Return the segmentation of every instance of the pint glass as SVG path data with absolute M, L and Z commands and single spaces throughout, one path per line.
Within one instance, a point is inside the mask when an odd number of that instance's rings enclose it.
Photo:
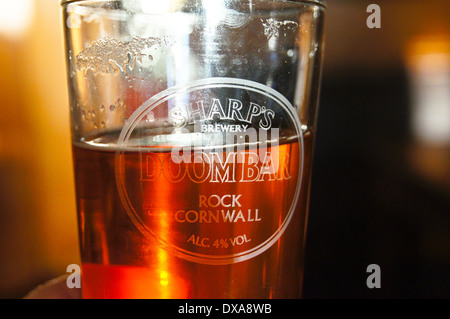
M 82 0 L 62 2 L 67 60 L 75 179 L 82 266 L 82 298 L 301 298 L 312 155 L 322 58 L 324 5 L 319 1 L 221 0 Z

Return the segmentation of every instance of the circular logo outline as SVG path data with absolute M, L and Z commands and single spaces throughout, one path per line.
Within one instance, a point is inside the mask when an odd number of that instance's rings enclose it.
M 195 263 L 214 265 L 224 265 L 236 263 L 248 260 L 259 255 L 269 249 L 283 234 L 287 228 L 295 212 L 295 208 L 299 199 L 302 183 L 304 164 L 304 146 L 303 135 L 299 118 L 296 110 L 288 100 L 277 91 L 265 85 L 253 81 L 241 79 L 220 77 L 218 78 L 207 78 L 173 86 L 155 95 L 142 104 L 130 117 L 124 126 L 118 139 L 117 144 L 115 167 L 116 184 L 121 201 L 129 217 L 142 234 L 148 238 L 155 240 L 164 245 L 166 249 L 178 257 Z M 176 96 L 204 89 L 215 88 L 225 88 L 237 88 L 252 91 L 266 96 L 273 100 L 287 112 L 295 126 L 299 141 L 300 166 L 297 184 L 292 202 L 287 215 L 278 229 L 265 241 L 257 246 L 240 253 L 225 255 L 211 255 L 196 253 L 170 244 L 153 233 L 145 224 L 138 215 L 130 201 L 125 187 L 123 177 L 124 177 L 122 160 L 124 151 L 126 144 L 132 133 L 140 121 L 150 112 L 161 104 L 176 97 Z

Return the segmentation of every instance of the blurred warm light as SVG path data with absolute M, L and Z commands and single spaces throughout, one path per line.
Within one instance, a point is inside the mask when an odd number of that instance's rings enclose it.
M 39 283 L 65 273 L 68 264 L 78 263 L 78 245 L 69 123 L 69 111 L 61 23 L 61 11 L 58 0 L 0 0 L 0 221 L 0 298 L 21 297 Z
M 418 141 L 434 145 L 449 145 L 450 141 L 450 35 L 445 35 L 439 36 L 425 36 L 417 38 L 412 41 L 407 49 L 408 71 L 409 71 L 412 109 L 412 126 L 413 132 Z
M 35 0 L 16 0 L 12 1 L 4 0 L 0 0 L 0 35 L 6 36 L 12 39 L 14 39 L 26 32 L 30 26 L 32 21 L 34 10 Z

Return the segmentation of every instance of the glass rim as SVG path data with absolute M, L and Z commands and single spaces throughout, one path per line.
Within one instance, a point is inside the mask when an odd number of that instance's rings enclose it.
M 294 3 L 316 5 L 326 8 L 326 4 L 325 0 L 278 0 L 274 0 L 272 1 L 281 2 Z M 95 2 L 96 1 L 114 1 L 121 1 L 119 0 L 61 0 L 60 3 L 61 7 L 71 3 L 82 2 L 91 1 Z

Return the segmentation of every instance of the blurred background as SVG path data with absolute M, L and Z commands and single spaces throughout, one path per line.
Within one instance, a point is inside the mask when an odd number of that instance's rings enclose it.
M 328 0 L 326 23 L 326 48 L 315 154 L 308 234 L 304 294 L 305 298 L 450 298 L 450 2 L 446 0 Z M 38 284 L 65 273 L 68 264 L 79 263 L 66 82 L 59 0 L 0 0 L 0 298 L 21 298 Z M 378 264 L 381 269 L 381 289 L 369 289 L 366 285 L 368 264 Z M 381 7 L 381 28 L 368 29 L 366 21 L 370 14 L 366 10 L 372 2 Z

